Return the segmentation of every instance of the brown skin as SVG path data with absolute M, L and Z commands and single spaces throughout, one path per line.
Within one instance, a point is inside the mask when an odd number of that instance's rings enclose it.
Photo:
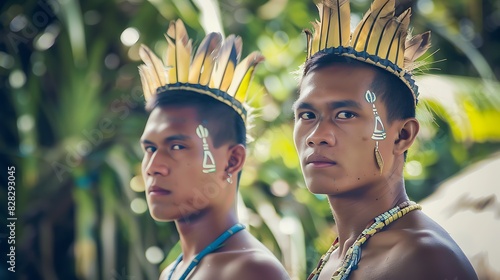
M 213 146 L 209 131 L 208 143 L 216 164 L 216 173 L 202 173 L 203 143 L 196 133 L 196 129 L 200 123 L 195 109 L 190 107 L 164 108 L 155 108 L 151 113 L 141 138 L 141 144 L 145 153 L 142 164 L 142 170 L 146 187 L 146 196 L 151 216 L 157 221 L 174 221 L 180 236 L 181 246 L 184 256 L 183 260 L 176 269 L 172 279 L 178 279 L 196 255 L 225 231 L 238 222 L 235 202 L 237 190 L 236 178 L 243 166 L 246 155 L 245 147 L 241 144 L 227 143 L 217 148 Z M 228 239 L 221 248 L 206 256 L 191 274 L 190 279 L 290 279 L 283 267 L 271 252 L 257 240 L 247 230 L 242 230 Z M 168 272 L 172 269 L 172 263 L 162 273 L 159 279 L 167 279 Z M 228 173 L 233 174 L 233 183 L 227 183 Z
M 332 253 L 318 279 L 330 279 L 334 271 L 338 269 L 348 249 L 359 235 L 376 216 L 407 200 L 403 176 L 404 152 L 412 145 L 419 130 L 419 122 L 413 118 L 388 122 L 385 104 L 378 98 L 375 104 L 387 132 L 386 139 L 379 141 L 379 149 L 385 162 L 382 174 L 376 163 L 374 154 L 375 140 L 371 139 L 374 127 L 374 118 L 371 104 L 365 100 L 365 92 L 370 89 L 375 74 L 374 70 L 368 67 L 345 65 L 337 65 L 319 69 L 309 73 L 303 78 L 300 89 L 300 95 L 294 107 L 295 115 L 294 139 L 306 183 L 310 191 L 317 194 L 327 194 L 338 231 L 340 247 Z M 361 258 L 358 268 L 352 272 L 349 279 L 477 279 L 475 272 L 463 252 L 443 228 L 433 221 L 422 212 L 417 210 L 410 213 L 391 224 L 382 231 L 376 234 L 363 245 Z

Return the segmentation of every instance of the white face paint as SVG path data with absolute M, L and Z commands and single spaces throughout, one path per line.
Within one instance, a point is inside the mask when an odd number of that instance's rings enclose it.
M 208 129 L 206 128 L 201 124 L 196 128 L 196 133 L 198 137 L 202 139 L 203 143 L 203 154 L 204 152 L 203 161 L 203 172 L 206 173 L 211 173 L 216 171 L 216 167 L 213 155 L 209 148 L 209 146 L 207 142 L 207 138 L 209 135 Z
M 375 151 L 374 152 L 376 161 L 381 173 L 382 173 L 383 169 L 384 163 L 382 156 L 379 150 L 379 145 L 378 141 L 386 139 L 386 132 L 382 121 L 375 106 L 376 97 L 375 93 L 374 93 L 369 90 L 368 89 L 365 95 L 365 100 L 372 105 L 374 117 L 374 130 L 371 138 L 376 141 Z
M 374 131 L 371 138 L 374 140 L 384 140 L 386 137 L 386 132 L 382 121 L 375 106 L 376 97 L 375 93 L 372 92 L 368 90 L 365 95 L 365 98 L 367 102 L 372 104 L 374 117 L 375 117 L 374 127 Z

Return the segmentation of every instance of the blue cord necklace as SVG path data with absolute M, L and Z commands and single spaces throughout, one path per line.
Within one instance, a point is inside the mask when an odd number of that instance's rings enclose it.
M 224 242 L 230 237 L 236 233 L 244 229 L 246 227 L 239 223 L 237 223 L 223 233 L 219 237 L 206 247 L 197 255 L 195 257 L 181 276 L 178 280 L 184 280 L 190 273 L 199 263 L 203 257 L 219 248 L 220 245 Z M 180 262 L 183 258 L 183 254 L 181 253 L 176 260 L 172 269 L 169 274 L 167 279 L 170 280 L 172 279 L 172 276 L 176 268 Z

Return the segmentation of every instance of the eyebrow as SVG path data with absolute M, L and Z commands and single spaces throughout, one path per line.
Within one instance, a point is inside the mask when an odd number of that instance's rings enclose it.
M 340 108 L 352 108 L 361 109 L 362 107 L 359 103 L 353 100 L 342 100 L 338 101 L 333 101 L 327 104 L 328 107 L 332 110 L 334 110 Z M 316 108 L 311 104 L 306 102 L 295 102 L 292 106 L 293 111 L 300 109 L 307 109 L 312 110 Z
M 314 107 L 309 103 L 305 102 L 301 102 L 295 101 L 292 106 L 292 110 L 295 111 L 299 109 L 314 109 Z
M 163 139 L 163 143 L 168 143 L 174 141 L 180 141 L 187 140 L 191 139 L 191 137 L 187 135 L 181 134 L 177 134 L 175 135 L 169 136 Z M 141 139 L 140 142 L 142 145 L 147 144 L 154 145 L 155 143 L 149 140 L 145 139 Z

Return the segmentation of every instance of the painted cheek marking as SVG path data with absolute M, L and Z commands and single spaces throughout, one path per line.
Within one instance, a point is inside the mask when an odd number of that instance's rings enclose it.
M 376 97 L 375 93 L 372 92 L 368 90 L 365 95 L 365 98 L 368 103 L 372 104 L 373 111 L 374 117 L 375 115 L 374 131 L 371 138 L 374 140 L 384 140 L 386 137 L 386 132 L 382 121 L 375 106 Z
M 377 165 L 378 165 L 381 174 L 382 174 L 384 163 L 382 156 L 379 150 L 379 140 L 384 140 L 386 137 L 386 132 L 382 121 L 375 106 L 376 97 L 375 93 L 368 90 L 365 95 L 365 100 L 372 105 L 375 122 L 374 123 L 374 130 L 371 138 L 376 141 L 376 144 L 374 152 Z
M 204 126 L 200 124 L 196 129 L 196 133 L 201 140 L 202 138 L 203 144 L 203 172 L 206 173 L 212 173 L 216 171 L 216 167 L 215 163 L 214 158 L 209 148 L 209 146 L 207 142 L 207 137 L 209 136 L 208 129 L 204 127 Z

